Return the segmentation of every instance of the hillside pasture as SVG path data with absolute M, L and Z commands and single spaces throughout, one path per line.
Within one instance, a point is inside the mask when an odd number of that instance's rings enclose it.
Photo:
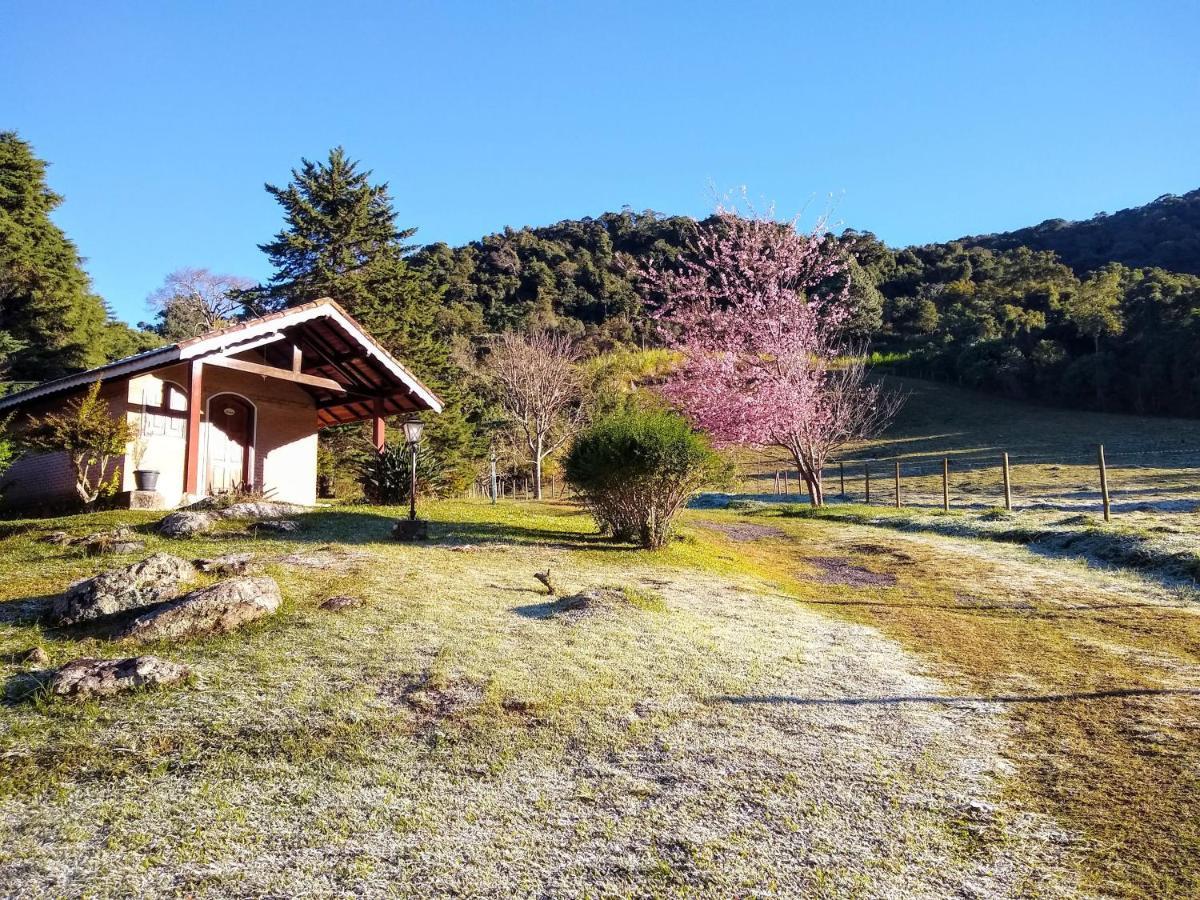
M 907 398 L 897 418 L 880 438 L 851 448 L 825 471 L 827 498 L 858 503 L 865 502 L 864 469 L 871 468 L 873 505 L 894 504 L 894 462 L 900 461 L 904 506 L 942 507 L 942 460 L 949 460 L 950 506 L 959 509 L 984 509 L 1004 505 L 1002 453 L 1009 453 L 1014 508 L 1033 511 L 1050 510 L 1093 513 L 1102 511 L 1097 451 L 1104 444 L 1112 508 L 1115 513 L 1176 513 L 1200 510 L 1200 421 L 1072 411 L 999 398 L 935 382 L 888 376 L 885 382 Z M 746 493 L 765 494 L 774 490 L 774 475 L 788 466 L 780 451 L 739 451 L 741 467 L 738 488 Z M 844 464 L 847 494 L 841 496 L 839 462 Z M 791 492 L 797 488 L 794 472 L 789 474 Z

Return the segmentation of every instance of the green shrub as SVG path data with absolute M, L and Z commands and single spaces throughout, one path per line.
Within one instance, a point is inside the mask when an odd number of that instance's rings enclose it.
M 113 415 L 107 401 L 100 396 L 101 382 L 95 382 L 84 394 L 66 403 L 61 412 L 49 413 L 32 420 L 27 438 L 30 446 L 43 452 L 63 451 L 68 454 L 74 470 L 77 496 L 89 508 L 99 499 L 113 495 L 120 489 L 121 469 L 119 462 L 134 434 L 125 415 Z
M 575 437 L 564 462 L 564 476 L 575 492 L 581 497 L 602 529 L 618 540 L 635 541 L 648 548 L 661 547 L 667 539 L 673 519 L 693 491 L 726 475 L 726 467 L 705 437 L 692 431 L 685 419 L 666 411 L 629 410 L 604 417 Z
M 411 450 L 407 444 L 387 445 L 382 452 L 370 452 L 360 463 L 359 477 L 365 499 L 372 504 L 385 505 L 400 505 L 409 503 L 411 480 Z M 417 494 L 439 495 L 442 487 L 441 474 L 437 460 L 430 454 L 422 452 L 417 455 Z

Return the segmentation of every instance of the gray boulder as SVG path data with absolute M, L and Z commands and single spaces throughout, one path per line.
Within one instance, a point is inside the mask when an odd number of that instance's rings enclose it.
M 76 543 L 82 544 L 86 553 L 90 555 L 120 554 L 138 552 L 145 549 L 145 543 L 139 540 L 128 527 L 120 527 L 111 531 L 105 532 L 98 532 L 80 539 Z
M 214 511 L 204 510 L 190 510 L 186 509 L 171 513 L 161 520 L 158 526 L 159 533 L 167 537 L 186 537 L 207 532 L 213 528 L 221 518 Z
M 278 586 L 271 577 L 234 577 L 207 588 L 199 589 L 157 607 L 136 618 L 114 636 L 118 640 L 144 642 L 167 639 L 178 639 L 230 632 L 250 622 L 275 613 L 283 602 Z
M 189 667 L 148 655 L 121 659 L 107 659 L 84 658 L 69 662 L 52 673 L 45 684 L 51 695 L 80 699 L 109 696 L 140 688 L 171 685 L 182 681 L 190 675 Z
M 264 501 L 251 501 L 233 504 L 227 507 L 220 507 L 215 500 L 210 498 L 167 515 L 158 525 L 159 534 L 169 537 L 185 537 L 210 532 L 221 520 L 244 520 L 248 519 L 275 520 L 305 512 L 306 508 L 293 504 Z M 261 527 L 282 531 L 293 531 L 299 528 L 299 522 L 280 522 L 275 526 L 269 521 L 259 523 Z
M 202 572 L 229 576 L 246 574 L 254 558 L 253 554 L 245 552 L 220 555 L 216 557 L 195 560 L 195 566 Z
M 307 512 L 306 508 L 295 504 L 267 501 L 251 501 L 234 504 L 218 511 L 222 517 L 232 519 L 278 519 Z
M 136 552 L 144 549 L 144 543 L 138 539 L 131 529 L 124 525 L 111 530 L 97 532 L 81 537 L 75 537 L 63 531 L 57 531 L 42 537 L 40 541 L 60 546 L 81 546 L 88 555 L 118 554 Z
M 196 574 L 191 562 L 163 553 L 157 553 L 137 563 L 102 573 L 73 585 L 55 599 L 52 611 L 54 621 L 62 625 L 72 625 L 95 620 L 157 604 L 176 595 L 180 585 L 191 580 Z

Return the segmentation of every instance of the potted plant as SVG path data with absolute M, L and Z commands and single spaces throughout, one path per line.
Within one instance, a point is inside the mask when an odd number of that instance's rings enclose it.
M 156 490 L 157 482 L 160 472 L 154 469 L 145 469 L 142 465 L 147 448 L 147 443 L 143 436 L 139 435 L 134 440 L 131 453 L 134 464 L 135 485 L 137 490 L 151 492 Z

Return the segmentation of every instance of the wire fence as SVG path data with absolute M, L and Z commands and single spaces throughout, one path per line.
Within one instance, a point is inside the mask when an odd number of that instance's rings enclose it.
M 1051 509 L 1101 512 L 1107 519 L 1120 512 L 1188 512 L 1200 509 L 1200 448 L 1148 450 L 1144 448 L 1095 445 L 1088 451 L 1054 452 L 1040 446 L 1015 452 L 994 448 L 910 455 L 855 457 L 825 467 L 822 476 L 825 499 L 876 505 L 954 509 L 1001 507 L 1008 509 Z M 743 494 L 809 499 L 795 472 L 781 467 L 744 476 L 738 487 Z
M 995 508 L 1095 512 L 1108 517 L 1129 512 L 1160 513 L 1200 511 L 1200 448 L 1145 449 L 1131 444 L 1069 448 L 1027 444 L 1013 451 L 991 447 L 881 456 L 854 455 L 825 467 L 821 477 L 826 501 L 909 508 L 960 510 Z M 781 502 L 809 502 L 809 496 L 795 470 L 774 457 L 743 460 L 743 474 L 736 476 L 730 490 L 742 496 Z M 496 475 L 495 500 L 531 500 L 536 495 L 533 479 L 525 474 L 500 471 Z M 561 499 L 571 494 L 563 479 L 551 475 L 543 480 L 543 499 Z M 465 491 L 468 498 L 491 499 L 493 490 L 489 475 L 485 472 Z

